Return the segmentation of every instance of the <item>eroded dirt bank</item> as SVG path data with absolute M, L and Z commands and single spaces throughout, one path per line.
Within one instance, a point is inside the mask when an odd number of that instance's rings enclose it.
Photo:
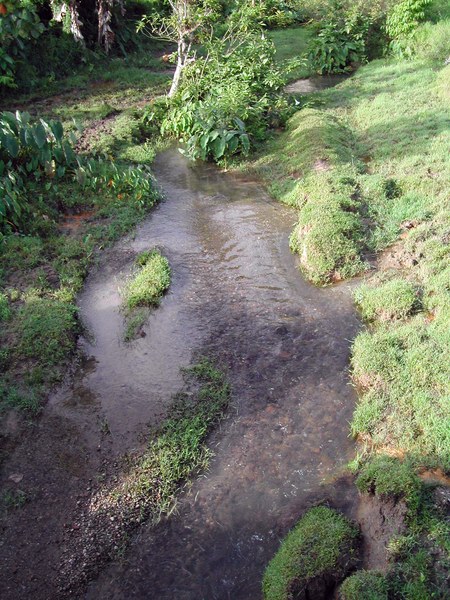
M 100 487 L 120 455 L 141 445 L 148 426 L 162 417 L 181 381 L 179 368 L 188 365 L 195 353 L 213 355 L 226 370 L 233 389 L 233 409 L 211 440 L 216 456 L 207 475 L 199 478 L 181 500 L 178 513 L 154 529 L 144 527 L 121 563 L 111 564 L 89 588 L 87 598 L 223 599 L 246 600 L 259 598 L 261 573 L 284 535 L 307 505 L 326 496 L 343 508 L 351 506 L 354 490 L 345 483 L 323 487 L 350 457 L 353 445 L 347 434 L 355 397 L 347 376 L 349 345 L 359 327 L 346 284 L 320 291 L 302 281 L 288 248 L 288 238 L 296 214 L 270 201 L 257 185 L 205 166 L 192 167 L 174 150 L 160 155 L 154 169 L 167 198 L 139 228 L 134 239 L 121 243 L 103 257 L 99 269 L 90 277 L 80 301 L 81 313 L 91 335 L 82 345 L 89 359 L 76 371 L 73 381 L 54 396 L 37 428 L 32 445 L 23 444 L 4 467 L 4 478 L 20 471 L 22 488 L 30 488 L 30 502 L 9 517 L 3 533 L 1 598 L 58 598 L 56 580 L 63 551 L 77 562 L 77 513 L 86 503 L 92 489 Z M 145 336 L 128 346 L 121 341 L 123 330 L 118 289 L 124 282 L 136 252 L 158 245 L 169 259 L 174 273 L 171 291 L 145 327 Z M 67 459 L 58 458 L 65 448 Z

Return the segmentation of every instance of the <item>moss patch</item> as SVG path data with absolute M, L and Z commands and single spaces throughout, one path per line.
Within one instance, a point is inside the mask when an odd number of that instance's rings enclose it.
M 322 506 L 310 509 L 283 541 L 281 547 L 266 569 L 263 581 L 264 600 L 289 600 L 293 598 L 304 599 L 311 597 L 318 599 L 327 598 L 335 586 L 355 565 L 357 561 L 358 530 L 342 515 L 331 509 Z

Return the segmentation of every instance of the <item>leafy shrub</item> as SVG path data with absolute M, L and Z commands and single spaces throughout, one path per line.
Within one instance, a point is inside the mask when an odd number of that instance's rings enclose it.
M 314 70 L 321 74 L 339 73 L 347 71 L 356 63 L 365 62 L 366 59 L 364 37 L 364 31 L 349 31 L 345 25 L 340 25 L 336 21 L 324 24 L 310 45 L 309 59 Z
M 418 305 L 418 298 L 416 288 L 406 280 L 402 279 L 392 279 L 392 280 L 378 286 L 370 285 L 362 285 L 355 291 L 354 296 L 355 300 L 361 311 L 362 315 L 365 319 L 372 320 L 376 318 L 383 320 L 402 319 L 411 314 Z
M 162 132 L 176 137 L 186 144 L 186 153 L 193 158 L 223 160 L 237 153 L 247 153 L 253 141 L 263 138 L 268 127 L 283 123 L 287 115 L 287 102 L 280 93 L 284 80 L 274 60 L 275 50 L 272 42 L 260 35 L 248 34 L 246 43 L 238 46 L 232 51 L 228 51 L 226 41 L 219 39 L 211 43 L 207 59 L 200 59 L 187 69 L 179 92 L 173 99 L 167 114 L 162 123 Z M 153 114 L 156 120 L 156 110 Z
M 310 44 L 309 59 L 314 70 L 321 74 L 345 72 L 356 63 L 366 62 L 367 58 L 366 45 L 371 21 L 368 17 L 356 10 L 346 10 L 345 4 L 337 0 L 330 3 L 327 14 L 323 18 L 317 34 Z
M 30 124 L 30 114 L 17 111 L 15 114 L 8 112 L 0 113 L 0 228 L 9 219 L 16 225 L 23 221 L 27 211 L 27 199 L 26 188 L 30 181 L 38 182 L 47 179 L 47 190 L 51 187 L 53 179 L 63 177 L 68 167 L 74 167 L 77 163 L 77 158 L 69 141 L 64 139 L 63 125 L 58 121 L 45 121 L 41 119 L 36 123 Z
M 420 23 L 425 20 L 426 14 L 426 7 L 431 4 L 431 0 L 400 0 L 400 2 L 394 4 L 387 15 L 386 24 L 386 30 L 388 35 L 391 39 L 391 49 L 395 52 L 402 55 L 412 55 L 411 40 Z
M 345 580 L 340 588 L 339 596 L 340 600 L 360 600 L 364 597 L 364 600 L 388 600 L 388 586 L 385 577 L 382 573 L 361 570 L 356 572 Z
M 44 32 L 44 27 L 33 7 L 27 7 L 14 10 L 9 10 L 6 15 L 2 15 L 0 19 L 0 90 L 3 86 L 12 87 L 16 87 L 15 77 L 16 77 L 17 62 L 26 58 L 26 44 L 29 39 L 37 39 Z
M 419 58 L 442 64 L 450 57 L 450 18 L 436 23 L 424 23 L 415 31 L 411 41 L 411 53 Z
M 283 541 L 277 553 L 266 568 L 263 580 L 264 600 L 287 600 L 304 597 L 325 598 L 332 591 L 335 584 L 341 580 L 356 563 L 356 550 L 358 539 L 358 530 L 342 514 L 323 506 L 310 509 Z

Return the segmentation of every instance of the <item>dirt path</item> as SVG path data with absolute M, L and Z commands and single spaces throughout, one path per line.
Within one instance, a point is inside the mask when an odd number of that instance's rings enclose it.
M 209 473 L 199 478 L 180 502 L 179 513 L 153 529 L 143 527 L 123 562 L 112 564 L 88 590 L 87 598 L 224 599 L 258 599 L 262 571 L 283 536 L 308 504 L 326 496 L 343 507 L 352 505 L 353 489 L 344 482 L 324 487 L 353 453 L 347 424 L 353 410 L 354 394 L 347 377 L 349 345 L 358 328 L 347 285 L 321 290 L 303 283 L 288 248 L 288 237 L 296 214 L 270 201 L 258 186 L 205 165 L 193 168 L 174 150 L 159 156 L 154 168 L 167 198 L 139 228 L 134 239 L 123 242 L 103 256 L 99 270 L 90 277 L 80 301 L 81 313 L 92 335 L 81 344 L 88 358 L 78 369 L 72 382 L 53 397 L 36 429 L 4 467 L 4 479 L 17 472 L 24 474 L 20 484 L 32 498 L 23 508 L 12 513 L 3 527 L 0 594 L 1 598 L 58 598 L 55 580 L 63 551 L 70 552 L 72 531 L 77 529 L 77 512 L 87 504 L 91 489 L 100 487 L 120 456 L 140 446 L 149 423 L 160 420 L 181 383 L 179 368 L 188 365 L 198 351 L 215 356 L 228 371 L 233 391 L 233 411 L 211 439 L 216 455 Z M 138 251 L 159 245 L 172 263 L 173 275 L 171 290 L 144 330 L 146 335 L 129 346 L 123 344 L 118 292 Z

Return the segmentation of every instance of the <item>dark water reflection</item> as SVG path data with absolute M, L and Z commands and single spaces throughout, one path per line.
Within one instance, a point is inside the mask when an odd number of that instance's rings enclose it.
M 200 477 L 180 501 L 178 513 L 154 528 L 144 527 L 123 562 L 111 565 L 90 587 L 87 598 L 138 598 L 190 600 L 215 599 L 247 600 L 260 598 L 261 573 L 284 535 L 308 504 L 325 496 L 341 504 L 351 504 L 352 490 L 344 484 L 325 486 L 351 456 L 353 445 L 347 434 L 355 398 L 347 376 L 349 345 L 358 328 L 348 288 L 344 285 L 324 290 L 313 288 L 302 280 L 287 246 L 296 214 L 271 201 L 256 184 L 204 165 L 192 167 L 174 150 L 159 156 L 154 169 L 168 198 L 139 229 L 131 249 L 123 247 L 125 265 L 130 263 L 131 253 L 159 244 L 170 259 L 174 274 L 172 291 L 152 317 L 144 337 L 128 350 L 117 340 L 121 324 L 117 308 L 117 284 L 109 271 L 101 272 L 86 289 L 82 307 L 98 341 L 91 349 L 99 363 L 86 384 L 100 400 L 119 448 L 126 449 L 133 433 L 166 408 L 172 392 L 180 385 L 178 368 L 188 363 L 197 350 L 214 355 L 227 370 L 233 391 L 233 406 L 228 417 L 210 439 L 215 453 L 209 472 Z

